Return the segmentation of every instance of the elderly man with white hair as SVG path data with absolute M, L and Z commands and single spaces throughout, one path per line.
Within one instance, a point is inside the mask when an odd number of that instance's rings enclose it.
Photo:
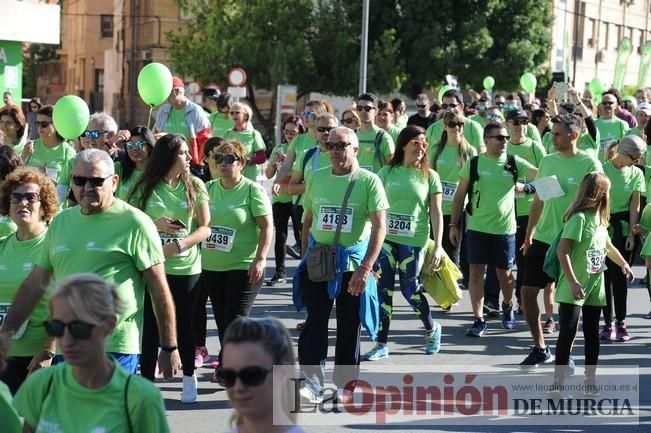
M 352 389 L 359 372 L 361 324 L 367 329 L 373 340 L 377 337 L 379 314 L 376 280 L 373 274 L 373 266 L 380 252 L 386 232 L 386 211 L 389 206 L 383 186 L 377 175 L 360 167 L 356 157 L 359 151 L 359 143 L 355 132 L 345 126 L 331 129 L 326 145 L 332 165 L 314 171 L 307 179 L 304 201 L 303 249 L 304 257 L 294 276 L 294 303 L 298 309 L 307 308 L 307 319 L 298 344 L 299 361 L 305 385 L 300 392 L 303 398 L 313 403 L 324 400 L 324 367 L 328 349 L 328 323 L 333 304 L 336 299 L 337 334 L 334 375 L 333 380 L 338 389 L 336 397 L 344 402 L 352 399 Z M 330 269 L 317 268 L 327 263 Z
M 111 156 L 114 161 L 122 158 L 124 151 L 120 146 L 120 144 L 129 140 L 130 134 L 128 130 L 119 130 L 117 123 L 112 116 L 105 112 L 99 112 L 91 115 L 87 129 L 82 133 L 81 140 L 81 145 L 82 149 L 96 148 L 107 151 Z

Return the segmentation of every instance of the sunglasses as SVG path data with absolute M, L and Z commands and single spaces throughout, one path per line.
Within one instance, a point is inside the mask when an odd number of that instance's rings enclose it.
M 217 368 L 215 373 L 217 381 L 220 385 L 226 388 L 233 387 L 238 377 L 243 384 L 247 386 L 258 386 L 264 383 L 268 374 L 274 370 L 271 368 L 267 369 L 259 366 L 249 366 L 251 367 L 246 367 L 238 371 L 230 368 Z
M 364 112 L 369 112 L 375 109 L 375 107 L 371 105 L 367 105 L 363 106 L 357 105 L 356 109 L 360 112 L 366 111 Z
M 102 186 L 106 180 L 112 177 L 111 175 L 104 177 L 89 177 L 79 176 L 73 175 L 72 178 L 73 184 L 80 187 L 84 187 L 89 182 L 93 188 L 97 188 Z
M 336 127 L 318 127 L 316 128 L 319 133 L 329 132 L 335 128 Z
M 444 110 L 456 108 L 459 104 L 442 104 L 441 106 Z
M 132 142 L 130 141 L 125 144 L 125 148 L 128 150 L 142 150 L 147 142 L 142 141 L 138 141 Z
M 627 157 L 631 159 L 632 164 L 636 164 L 639 163 L 640 159 L 642 158 L 641 156 L 635 157 L 634 157 L 630 155 L 626 154 Z
M 500 119 L 500 115 L 492 113 L 487 113 L 485 117 L 490 120 L 496 120 Z
M 220 154 L 216 154 L 214 158 L 214 159 L 217 164 L 221 164 L 223 163 L 229 165 L 233 164 L 236 161 L 240 161 L 240 159 L 239 158 L 235 156 L 230 154 L 226 155 Z
M 613 105 L 616 103 L 613 101 L 602 101 L 602 105 Z
M 298 135 L 298 131 L 296 130 L 291 130 L 285 129 L 284 131 L 284 135 Z
M 95 325 L 77 320 L 67 323 L 55 319 L 51 319 L 43 322 L 47 335 L 54 337 L 63 337 L 66 326 L 71 336 L 77 340 L 85 340 L 89 338 Z
M 236 111 L 230 111 L 230 115 L 241 114 L 242 112 L 238 110 Z
M 101 134 L 105 134 L 109 131 L 91 130 L 87 130 L 82 133 L 82 137 L 87 138 L 97 139 L 99 138 Z
M 464 122 L 450 122 L 445 125 L 449 128 L 457 128 L 455 127 L 463 128 L 464 124 Z
M 524 120 L 520 119 L 521 120 L 513 120 L 509 121 L 511 122 L 513 126 L 524 126 L 528 125 L 528 120 Z
M 338 142 L 327 142 L 325 146 L 330 151 L 335 149 L 338 150 L 343 150 L 350 145 L 352 144 L 350 143 L 342 141 Z
M 494 136 L 489 136 L 485 138 L 493 138 L 500 141 L 506 141 L 510 140 L 511 137 L 507 135 L 498 135 Z
M 10 198 L 10 203 L 21 203 L 25 199 L 29 203 L 34 203 L 40 200 L 40 196 L 39 193 L 33 192 L 20 193 L 18 192 L 12 192 Z
M 43 128 L 47 128 L 53 122 L 49 121 L 38 121 L 37 123 L 39 127 Z
M 341 121 L 342 123 L 347 124 L 351 124 L 355 122 L 355 119 L 353 118 L 342 118 Z
M 415 105 L 418 107 L 416 108 L 425 108 L 428 106 L 425 104 L 420 105 L 422 104 L 420 104 Z
M 310 111 L 304 111 L 301 113 L 301 117 L 304 118 L 308 119 L 313 116 L 314 116 L 314 112 Z

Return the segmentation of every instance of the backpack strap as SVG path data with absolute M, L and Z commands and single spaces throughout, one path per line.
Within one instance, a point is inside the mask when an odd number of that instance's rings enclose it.
M 306 167 L 309 161 L 315 154 L 319 149 L 319 147 L 318 146 L 310 148 L 306 151 L 303 158 L 302 165 L 303 176 L 304 176 Z M 302 194 L 298 194 L 295 203 L 299 203 L 302 196 Z
M 129 433 L 133 433 L 133 429 L 128 403 L 128 392 L 130 381 L 133 375 L 129 374 L 127 378 L 124 390 L 124 405 L 127 423 L 128 423 Z
M 504 168 L 511 173 L 513 177 L 514 185 L 517 184 L 518 180 L 518 171 L 516 163 L 515 156 L 511 154 L 507 154 L 507 162 Z
M 478 161 L 479 155 L 473 157 L 470 161 L 470 176 L 468 188 L 468 202 L 466 206 L 466 211 L 468 215 L 472 215 L 472 199 L 474 192 L 474 185 L 479 179 L 478 165 Z
M 375 158 L 379 161 L 380 167 L 384 167 L 384 162 L 382 159 L 382 157 L 380 149 L 381 140 L 383 139 L 385 132 L 384 130 L 380 129 L 376 134 L 374 141 L 374 154 Z

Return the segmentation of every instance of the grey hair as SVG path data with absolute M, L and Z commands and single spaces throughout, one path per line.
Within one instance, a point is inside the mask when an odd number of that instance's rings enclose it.
M 322 119 L 329 119 L 334 121 L 335 125 L 335 126 L 339 126 L 339 122 L 338 118 L 334 115 L 330 113 L 326 112 L 325 112 L 318 114 L 316 117 L 316 122 L 317 122 Z
M 115 174 L 115 170 L 113 161 L 107 151 L 95 148 L 91 148 L 80 151 L 75 157 L 73 167 L 81 162 L 86 164 L 103 163 L 107 170 L 107 176 Z
M 98 112 L 91 115 L 89 121 L 89 125 L 93 123 L 93 122 L 97 122 L 101 124 L 104 131 L 113 132 L 118 132 L 118 126 L 116 122 L 111 115 L 105 112 Z
M 619 142 L 617 148 L 617 153 L 621 155 L 628 155 L 634 158 L 636 157 L 640 157 L 646 152 L 647 148 L 646 144 L 644 140 L 638 136 L 634 135 L 630 135 L 622 138 Z
M 351 129 L 344 126 L 339 126 L 330 131 L 330 135 L 334 134 L 338 134 L 347 136 L 353 148 L 359 148 L 359 141 L 357 136 L 355 132 Z

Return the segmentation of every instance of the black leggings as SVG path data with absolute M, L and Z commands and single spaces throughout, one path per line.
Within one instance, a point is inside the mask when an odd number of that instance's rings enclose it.
M 32 356 L 21 356 L 19 357 L 13 357 L 7 358 L 5 371 L 0 374 L 0 381 L 4 382 L 8 387 L 13 396 L 15 395 L 21 385 L 25 380 L 27 378 L 28 372 L 27 368 L 32 360 Z
M 628 288 L 626 278 L 619 266 L 609 259 L 606 260 L 607 268 L 604 274 L 605 291 L 607 304 L 603 309 L 604 321 L 608 327 L 613 323 L 613 310 L 614 310 L 616 321 L 621 322 L 625 320 L 627 312 L 627 292 Z M 611 241 L 613 245 L 617 248 L 625 260 L 631 265 L 633 261 L 633 254 L 636 250 L 635 245 L 632 251 L 625 251 L 626 235 L 622 226 L 623 223 L 628 224 L 629 218 L 629 212 L 622 212 L 611 215 L 610 223 L 614 229 Z
M 277 202 L 272 204 L 272 210 L 275 233 L 275 243 L 274 247 L 276 272 L 283 273 L 285 272 L 285 257 L 286 255 L 285 248 L 288 236 L 288 224 L 290 217 L 294 228 L 294 234 L 297 242 L 300 242 L 300 236 L 296 237 L 296 231 L 299 226 L 296 219 L 293 209 L 294 205 L 291 203 L 283 203 Z
M 600 346 L 599 335 L 599 323 L 601 311 L 601 307 L 584 305 L 583 307 L 565 303 L 559 303 L 559 330 L 555 353 L 555 364 L 558 366 L 564 366 L 568 365 L 569 359 L 578 328 L 578 321 L 582 312 L 583 316 L 583 328 L 586 377 L 593 377 L 596 370 L 596 366 L 598 362 Z
M 237 317 L 248 316 L 260 288 L 259 285 L 252 286 L 248 281 L 247 270 L 213 271 L 204 270 L 201 275 L 202 283 L 206 288 L 211 301 L 213 311 L 217 327 L 221 347 L 223 347 L 223 340 L 227 328 Z M 221 363 L 221 349 L 218 357 Z
M 206 305 L 208 297 L 207 289 L 200 282 L 198 290 L 198 295 L 193 316 L 193 327 L 195 346 L 200 347 L 206 347 L 207 327 L 207 314 Z
M 187 276 L 170 275 L 166 275 L 174 302 L 176 315 L 177 340 L 184 376 L 192 376 L 195 370 L 194 363 L 195 346 L 193 334 L 193 316 L 199 290 L 199 274 Z M 150 296 L 146 292 L 144 310 L 142 351 L 140 361 L 142 376 L 153 381 L 155 377 L 155 370 L 158 352 L 159 342 L 157 323 L 153 310 Z

